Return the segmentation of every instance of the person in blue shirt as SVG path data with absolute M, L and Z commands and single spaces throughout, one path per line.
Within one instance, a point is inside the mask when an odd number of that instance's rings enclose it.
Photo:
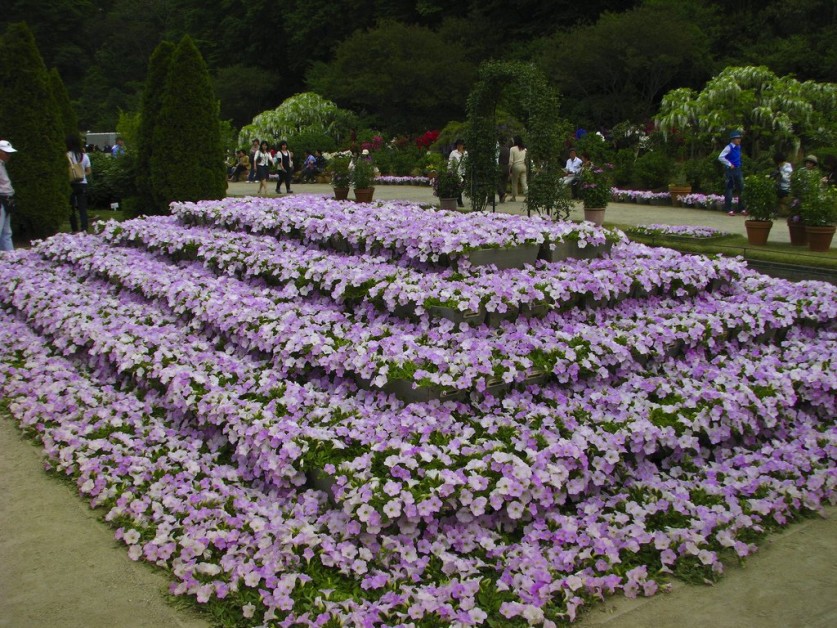
M 126 150 L 123 138 L 117 136 L 116 143 L 113 147 L 111 152 L 113 156 L 120 156 L 125 154 Z
M 725 167 L 725 202 L 724 209 L 729 216 L 743 215 L 747 217 L 748 213 L 744 207 L 743 198 L 744 182 L 742 170 L 741 149 L 742 133 L 737 130 L 730 133 L 730 142 L 721 152 L 718 159 Z M 738 192 L 737 212 L 732 209 L 732 198 L 734 189 Z

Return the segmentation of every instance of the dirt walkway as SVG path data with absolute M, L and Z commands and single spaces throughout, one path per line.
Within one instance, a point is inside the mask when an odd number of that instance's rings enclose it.
M 202 628 L 208 625 L 188 612 L 177 610 L 166 602 L 168 580 L 164 573 L 128 559 L 126 548 L 114 540 L 112 529 L 100 522 L 71 485 L 44 473 L 40 448 L 21 436 L 12 419 L 3 413 L 0 420 L 0 626 L 14 628 Z
M 208 625 L 192 613 L 173 608 L 166 603 L 166 576 L 146 565 L 129 561 L 125 548 L 114 541 L 112 530 L 100 522 L 70 485 L 44 473 L 39 448 L 22 438 L 10 418 L 0 415 L 0 603 L 0 626 L 13 628 L 114 628 L 198 628 Z M 655 628 L 699 626 L 777 628 L 790 626 L 837 627 L 837 508 L 829 508 L 829 519 L 809 519 L 770 539 L 760 553 L 748 560 L 744 568 L 732 567 L 726 577 L 714 588 L 675 584 L 673 593 L 640 600 L 613 598 L 591 610 L 579 625 L 636 628 L 651 626 Z

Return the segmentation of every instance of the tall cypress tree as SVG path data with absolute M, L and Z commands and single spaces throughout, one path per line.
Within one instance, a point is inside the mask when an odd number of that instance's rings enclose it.
M 67 89 L 57 69 L 53 67 L 48 73 L 51 92 L 55 101 L 60 118 L 63 133 L 65 137 L 72 135 L 79 135 L 78 119 L 71 103 Z
M 205 62 L 191 38 L 187 34 L 179 43 L 173 54 L 160 109 L 154 128 L 150 163 L 155 197 L 163 200 L 167 206 L 171 201 L 193 201 L 224 198 L 226 190 L 226 177 L 219 123 L 219 108 Z
M 0 78 L 2 78 L 3 94 L 0 100 L 0 126 L 4 139 L 11 141 L 17 151 L 9 162 L 8 169 L 16 194 L 16 208 L 12 218 L 13 229 L 16 239 L 24 241 L 48 236 L 56 233 L 69 214 L 69 197 L 68 164 L 65 154 L 65 141 L 61 117 L 51 90 L 48 73 L 29 27 L 24 23 L 10 24 L 0 44 Z
M 141 119 L 137 139 L 136 183 L 139 199 L 138 209 L 141 213 L 148 214 L 166 213 L 167 209 L 164 199 L 155 197 L 151 171 L 151 160 L 154 131 L 162 104 L 162 101 L 172 57 L 175 47 L 172 42 L 164 41 L 159 44 L 150 57 L 141 106 Z

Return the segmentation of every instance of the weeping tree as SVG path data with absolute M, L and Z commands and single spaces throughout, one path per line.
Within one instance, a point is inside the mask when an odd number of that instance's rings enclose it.
M 710 146 L 717 140 L 725 141 L 730 129 L 743 129 L 745 142 L 752 156 L 757 157 L 765 151 L 773 149 L 798 150 L 800 144 L 831 144 L 837 141 L 837 85 L 829 83 L 801 82 L 790 76 L 779 77 L 763 65 L 762 66 L 728 67 L 707 83 L 703 90 L 698 93 L 688 88 L 675 89 L 665 95 L 655 120 L 657 127 L 667 134 L 681 131 L 694 146 Z
M 151 182 L 155 199 L 165 208 L 173 201 L 193 201 L 224 198 L 226 191 L 226 177 L 219 121 L 219 106 L 215 97 L 207 67 L 192 39 L 187 35 L 181 40 L 172 54 L 158 115 L 154 126 L 150 156 Z
M 340 109 L 335 103 L 312 92 L 305 92 L 292 96 L 284 101 L 275 109 L 266 111 L 257 115 L 250 124 L 243 127 L 239 135 L 239 145 L 243 146 L 248 145 L 252 139 L 266 139 L 273 142 L 301 135 L 325 135 L 333 138 L 338 145 L 347 136 L 350 129 L 356 125 L 356 117 L 351 111 Z
M 69 199 L 68 164 L 65 155 L 65 128 L 51 86 L 50 78 L 31 31 L 25 23 L 10 24 L 0 43 L 0 74 L 2 78 L 3 96 L 0 100 L 0 127 L 2 138 L 10 141 L 17 150 L 8 164 L 8 170 L 15 190 L 16 207 L 12 217 L 12 228 L 17 239 L 25 241 L 49 236 L 57 232 L 69 213 Z
M 478 80 L 468 99 L 467 147 L 468 151 L 466 186 L 475 209 L 483 210 L 494 195 L 499 174 L 496 156 L 498 148 L 497 113 L 501 104 L 511 108 L 516 117 L 524 123 L 527 130 L 527 165 L 529 172 L 529 189 L 527 197 L 527 210 L 566 219 L 569 214 L 570 200 L 559 182 L 563 176 L 562 141 L 569 131 L 569 125 L 554 115 L 560 105 L 558 95 L 542 75 L 533 65 L 517 62 L 486 62 L 480 67 Z
M 154 132 L 161 108 L 172 55 L 175 49 L 174 43 L 163 41 L 156 48 L 150 57 L 141 106 L 141 117 L 136 140 L 136 186 L 138 194 L 138 203 L 137 208 L 140 213 L 149 214 L 165 213 L 167 209 L 164 199 L 156 197 L 152 183 L 151 160 Z

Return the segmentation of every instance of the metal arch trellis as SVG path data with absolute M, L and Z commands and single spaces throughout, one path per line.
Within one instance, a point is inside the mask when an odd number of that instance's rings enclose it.
M 531 166 L 527 199 L 527 213 L 534 211 L 557 219 L 569 217 L 569 204 L 566 191 L 561 184 L 563 170 L 561 161 L 562 141 L 566 131 L 565 125 L 558 117 L 558 95 L 534 65 L 517 62 L 489 62 L 481 65 L 479 80 L 468 98 L 468 131 L 467 135 L 468 157 L 466 175 L 473 208 L 481 212 L 494 197 L 498 175 L 496 159 L 496 109 L 501 95 L 508 84 L 521 85 L 524 101 L 521 108 L 528 113 L 528 144 L 527 158 Z

